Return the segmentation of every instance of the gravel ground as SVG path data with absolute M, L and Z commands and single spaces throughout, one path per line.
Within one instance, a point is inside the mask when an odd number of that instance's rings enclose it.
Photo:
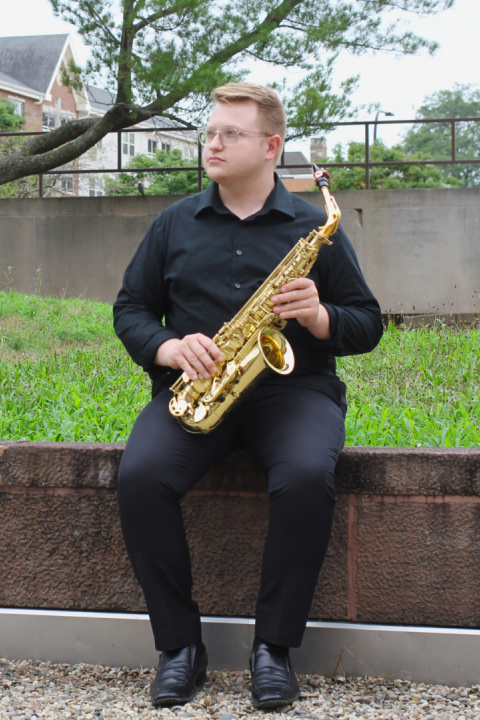
M 317 720 L 370 718 L 376 720 L 407 720 L 414 718 L 452 720 L 480 719 L 480 685 L 469 688 L 453 688 L 377 678 L 337 678 L 333 680 L 316 675 L 297 675 L 301 685 L 301 698 L 293 704 L 272 712 L 254 710 L 250 703 L 250 672 L 209 672 L 207 682 L 190 704 L 166 709 L 155 709 L 149 704 L 148 689 L 156 669 L 111 668 L 84 664 L 71 665 L 32 661 L 9 661 L 0 659 L 0 720 L 36 720 L 40 718 L 90 720 L 109 718 L 116 720 L 157 718 L 203 720 L 239 720 L 243 718 L 269 720 L 279 720 L 283 718 L 310 718 Z

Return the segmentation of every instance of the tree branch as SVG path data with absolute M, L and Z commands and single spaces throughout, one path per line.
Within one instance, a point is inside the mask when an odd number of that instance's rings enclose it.
M 176 90 L 164 98 L 163 107 L 158 107 L 155 102 L 147 106 L 145 110 L 156 110 L 161 114 L 166 109 L 173 106 L 187 95 L 191 86 L 197 81 L 207 69 L 226 63 L 233 57 L 264 38 L 266 34 L 273 32 L 280 24 L 303 0 L 284 0 L 281 4 L 267 15 L 262 23 L 249 33 L 243 36 L 213 55 L 196 69 L 185 82 L 179 84 Z
M 131 60 L 133 49 L 133 42 L 136 34 L 131 32 L 132 20 L 132 15 L 134 12 L 134 4 L 133 0 L 125 0 L 124 5 L 122 28 L 122 35 L 120 43 L 120 50 L 118 63 L 117 80 L 117 102 L 124 103 L 129 103 L 132 99 L 132 75 Z
M 135 34 L 144 29 L 146 26 L 151 25 L 157 21 L 169 16 L 178 12 L 178 7 L 173 7 L 171 8 L 165 8 L 157 12 L 152 14 L 146 18 L 133 25 L 132 29 Z
M 109 132 L 131 126 L 136 122 L 136 118 L 129 118 L 123 107 L 115 106 L 100 119 L 85 119 L 69 123 L 45 135 L 37 136 L 32 140 L 26 143 L 17 151 L 0 159 L 0 185 L 22 177 L 50 171 L 76 159 L 91 148 Z

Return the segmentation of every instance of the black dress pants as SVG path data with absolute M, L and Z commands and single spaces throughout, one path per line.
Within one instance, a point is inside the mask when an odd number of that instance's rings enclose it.
M 256 634 L 267 642 L 294 647 L 300 647 L 319 573 L 327 550 L 335 505 L 334 469 L 345 439 L 344 412 L 330 397 L 310 388 L 264 383 L 255 388 L 223 421 L 220 426 L 206 436 L 187 433 L 170 414 L 167 406 L 172 393 L 166 387 L 142 410 L 135 423 L 122 458 L 117 485 L 117 492 L 123 536 L 133 568 L 144 594 L 157 650 L 171 650 L 201 640 L 201 628 L 198 604 L 192 599 L 192 581 L 190 559 L 179 501 L 211 467 L 236 448 L 242 447 L 250 452 L 266 475 L 270 500 L 270 517 L 262 564 L 261 583 L 256 609 Z

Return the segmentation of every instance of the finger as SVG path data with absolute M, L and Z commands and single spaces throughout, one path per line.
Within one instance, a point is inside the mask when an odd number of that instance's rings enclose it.
M 197 380 L 198 376 L 194 368 L 190 364 L 186 358 L 183 355 L 178 358 L 177 362 L 180 369 L 187 374 L 190 380 Z
M 283 313 L 288 312 L 302 310 L 310 311 L 312 312 L 317 309 L 318 305 L 313 303 L 306 303 L 302 301 L 295 302 L 289 303 L 279 306 L 277 311 L 274 306 L 274 311 L 282 315 Z
M 287 293 L 282 293 L 281 295 L 275 296 L 272 299 L 275 305 L 282 305 L 286 303 L 297 301 L 315 301 L 318 297 L 318 293 L 312 293 L 309 288 L 302 290 L 298 290 Z
M 282 293 L 297 289 L 311 287 L 311 286 L 316 287 L 314 282 L 310 279 L 306 278 L 297 278 L 297 279 L 290 281 L 282 286 L 281 291 Z
M 217 362 L 221 362 L 224 358 L 224 357 L 221 351 L 218 347 L 211 339 L 206 336 L 199 334 L 197 337 L 198 341 L 207 351 Z
M 210 377 L 210 372 L 203 362 L 201 358 L 198 357 L 196 349 L 189 348 L 184 351 L 184 356 L 189 365 L 194 368 L 198 375 L 204 379 Z
M 217 367 L 214 361 L 209 353 L 205 348 L 199 341 L 195 341 L 191 346 L 191 350 L 195 355 L 198 362 L 202 364 L 202 368 L 198 368 L 200 372 L 203 376 L 205 371 L 207 373 L 207 377 L 217 372 Z
M 188 340 L 190 350 L 203 365 L 207 373 L 207 377 L 217 372 L 217 366 L 215 361 L 206 348 L 205 343 L 211 348 L 216 348 L 217 356 L 219 352 L 214 343 L 207 337 L 198 335 L 195 336 L 190 336 Z M 198 372 L 204 373 L 200 367 Z M 203 344 L 201 343 L 203 337 Z
M 297 308 L 286 311 L 282 311 L 279 315 L 282 319 L 290 319 L 294 318 L 301 319 L 305 319 L 309 322 L 315 320 L 318 313 L 312 308 Z

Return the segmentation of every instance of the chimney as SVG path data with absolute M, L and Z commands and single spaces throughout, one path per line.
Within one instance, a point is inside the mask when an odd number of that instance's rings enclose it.
M 315 162 L 318 160 L 327 158 L 327 150 L 326 139 L 323 137 L 319 138 L 311 138 L 310 144 L 311 154 L 311 161 Z

